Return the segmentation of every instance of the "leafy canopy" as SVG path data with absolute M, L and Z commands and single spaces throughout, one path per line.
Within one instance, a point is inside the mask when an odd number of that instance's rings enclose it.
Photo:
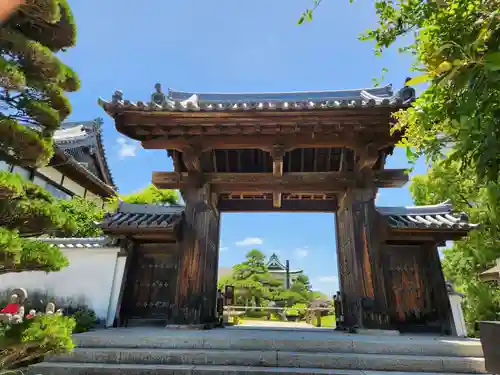
M 311 285 L 309 279 L 306 275 L 300 275 L 287 291 L 284 286 L 283 281 L 277 278 L 270 273 L 266 265 L 266 257 L 261 251 L 254 249 L 247 253 L 245 261 L 234 266 L 231 275 L 226 275 L 220 278 L 218 282 L 218 287 L 222 289 L 227 285 L 234 286 L 236 290 L 237 304 L 261 306 L 268 304 L 271 301 L 281 302 L 289 306 L 299 303 L 306 303 L 311 301 L 320 294 L 311 290 Z
M 398 121 L 392 130 L 405 132 L 401 144 L 408 148 L 408 154 L 413 161 L 424 154 L 429 160 L 438 161 L 443 157 L 444 150 L 453 150 L 448 156 L 448 162 L 460 161 L 462 167 L 477 174 L 479 180 L 496 182 L 500 169 L 500 0 L 404 0 L 396 2 L 388 0 L 375 0 L 375 7 L 378 18 L 378 25 L 364 33 L 359 39 L 375 41 L 376 53 L 380 54 L 404 36 L 411 33 L 415 36 L 413 43 L 401 49 L 415 56 L 415 70 L 423 73 L 407 84 L 412 85 L 424 82 L 430 82 L 429 88 L 423 92 L 409 110 L 397 114 Z M 312 12 L 322 2 L 315 0 L 315 8 L 305 11 L 299 23 L 312 19 Z

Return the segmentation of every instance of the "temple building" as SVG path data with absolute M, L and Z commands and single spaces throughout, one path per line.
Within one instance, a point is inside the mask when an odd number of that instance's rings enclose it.
M 47 166 L 36 169 L 12 165 L 0 160 L 0 170 L 17 173 L 43 187 L 57 198 L 70 199 L 74 196 L 79 196 L 93 201 L 99 206 L 103 206 L 105 199 L 116 195 L 116 190 L 108 164 L 102 139 L 101 127 L 102 123 L 100 119 L 92 121 L 63 123 L 53 136 L 55 147 L 54 155 Z
M 290 286 L 294 283 L 298 276 L 303 274 L 303 270 L 297 269 L 289 269 L 287 272 L 287 267 L 282 263 L 277 255 L 274 252 L 269 259 L 266 265 L 268 269 L 270 274 L 275 278 L 282 281 L 284 287 Z M 286 279 L 288 274 L 289 280 L 287 285 Z
M 323 212 L 332 214 L 332 231 L 336 231 L 337 241 L 330 248 L 337 254 L 340 286 L 336 306 L 339 327 L 350 329 L 365 328 L 447 334 L 454 334 L 456 328 L 437 248 L 465 236 L 477 226 L 469 223 L 467 215 L 455 211 L 448 202 L 432 206 L 406 207 L 375 207 L 375 198 L 379 188 L 400 188 L 408 182 L 408 175 L 404 169 L 386 169 L 386 163 L 401 135 L 390 131 L 394 112 L 407 109 L 414 98 L 414 90 L 408 87 L 396 92 L 389 86 L 370 89 L 291 93 L 223 94 L 170 91 L 163 93 L 159 83 L 148 102 L 125 100 L 122 91 L 116 91 L 109 101 L 100 99 L 99 103 L 106 113 L 114 119 L 116 128 L 122 134 L 141 143 L 145 149 L 166 150 L 173 160 L 174 172 L 154 171 L 152 181 L 157 188 L 180 189 L 185 206 L 147 205 L 120 203 L 117 211 L 108 215 L 101 226 L 107 237 L 121 241 L 109 243 L 102 239 L 72 240 L 96 250 L 88 253 L 109 252 L 109 261 L 80 261 L 71 266 L 82 277 L 80 282 L 75 272 L 50 277 L 66 278 L 84 290 L 89 274 L 96 274 L 95 264 L 99 263 L 103 273 L 98 288 L 92 287 L 87 291 L 106 314 L 106 320 L 117 325 L 152 324 L 212 328 L 216 321 L 216 302 L 219 255 L 220 215 L 225 212 Z M 85 138 L 81 129 L 65 132 L 67 141 Z M 277 257 L 272 257 L 271 268 L 281 275 L 284 267 Z M 66 248 L 70 240 L 58 239 L 53 244 Z M 54 285 L 67 287 L 62 279 L 53 280 Z M 94 171 L 103 171 L 97 158 Z

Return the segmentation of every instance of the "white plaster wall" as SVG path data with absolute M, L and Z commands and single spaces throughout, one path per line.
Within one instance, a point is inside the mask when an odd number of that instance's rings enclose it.
M 463 313 L 462 304 L 462 296 L 455 294 L 450 294 L 449 297 L 452 312 L 453 326 L 453 335 L 461 337 L 467 337 L 467 329 Z
M 79 196 L 84 196 L 85 192 L 85 188 L 80 185 L 66 176 L 65 176 L 63 181 L 62 186 L 66 188 L 70 191 Z
M 99 318 L 103 318 L 109 321 L 109 311 L 112 300 L 117 301 L 117 297 L 112 298 L 112 290 L 120 289 L 119 285 L 123 277 L 123 270 L 114 270 L 124 262 L 124 257 L 117 258 L 119 248 L 76 248 L 71 249 L 61 249 L 69 260 L 70 266 L 58 272 L 47 273 L 38 271 L 6 274 L 0 276 L 0 289 L 4 290 L 21 287 L 29 290 L 36 290 L 45 291 L 54 296 L 65 298 L 83 298 L 90 308 L 94 310 Z M 119 288 L 113 288 L 114 279 Z M 122 262 L 117 262 L 118 258 L 123 260 Z M 116 305 L 113 310 L 116 311 Z
M 62 173 L 51 167 L 44 167 L 37 169 L 37 173 L 38 172 L 46 177 L 50 180 L 58 184 L 60 184 L 62 179 Z

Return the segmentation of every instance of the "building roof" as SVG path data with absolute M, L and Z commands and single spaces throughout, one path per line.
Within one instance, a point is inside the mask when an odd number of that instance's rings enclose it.
M 106 157 L 104 146 L 102 141 L 101 120 L 99 119 L 92 121 L 63 123 L 60 128 L 55 132 L 53 137 L 56 148 L 56 152 L 61 156 L 61 151 L 66 155 L 67 162 L 76 167 L 77 164 L 85 169 L 81 171 L 86 173 L 88 178 L 98 184 L 99 181 L 111 188 L 114 194 L 116 190 Z
M 286 266 L 280 261 L 278 256 L 274 253 L 273 253 L 269 259 L 269 260 L 266 265 L 268 269 L 283 270 L 287 269 L 286 268 Z
M 436 205 L 408 207 L 377 207 L 378 212 L 385 217 L 390 227 L 394 229 L 433 229 L 457 231 L 468 231 L 476 228 L 480 225 L 469 223 L 467 214 L 453 212 L 453 208 L 449 201 L 447 201 Z
M 126 231 L 158 230 L 169 231 L 175 230 L 182 220 L 184 211 L 184 206 L 176 205 L 172 205 L 168 206 L 164 205 L 146 204 L 131 204 L 120 201 L 118 209 L 114 214 L 108 214 L 100 225 L 105 232 Z
M 246 111 L 250 110 L 259 111 L 266 110 L 270 111 L 305 110 L 311 110 L 372 107 L 374 106 L 393 107 L 409 104 L 410 100 L 403 100 L 399 93 L 394 93 L 391 85 L 378 88 L 355 89 L 350 90 L 270 93 L 202 93 L 177 91 L 169 89 L 163 101 L 134 102 L 125 100 L 121 91 L 116 91 L 111 101 L 99 98 L 98 103 L 107 112 L 111 114 L 118 111 L 128 110 L 133 111 L 167 111 L 171 112 L 194 111 Z
M 88 249 L 97 248 L 105 248 L 109 247 L 116 246 L 116 240 L 109 237 L 96 237 L 74 238 L 68 238 L 46 237 L 37 237 L 35 240 L 51 244 L 60 248 L 73 249 L 79 249 L 84 248 Z
M 270 272 L 275 273 L 286 272 L 286 266 L 282 264 L 278 256 L 274 253 L 273 253 L 269 259 L 269 260 L 266 265 L 266 266 Z M 301 273 L 304 271 L 300 270 L 289 270 L 289 273 L 293 274 L 294 273 Z

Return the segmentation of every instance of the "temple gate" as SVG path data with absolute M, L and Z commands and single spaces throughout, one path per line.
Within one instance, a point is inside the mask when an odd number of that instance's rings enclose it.
M 106 112 L 113 117 L 119 132 L 140 142 L 145 149 L 165 149 L 174 160 L 174 172 L 153 172 L 153 184 L 159 188 L 180 189 L 185 203 L 176 233 L 177 243 L 175 281 L 170 287 L 169 304 L 158 307 L 169 324 L 196 325 L 212 324 L 215 320 L 220 217 L 221 212 L 256 211 L 321 212 L 336 213 L 338 267 L 345 327 L 434 330 L 448 332 L 450 310 L 437 250 L 444 240 L 464 236 L 471 227 L 464 218 L 453 214 L 449 205 L 404 209 L 381 209 L 374 206 L 378 188 L 402 187 L 409 179 L 403 169 L 385 169 L 385 163 L 400 135 L 390 133 L 391 117 L 394 112 L 408 107 L 415 92 L 409 87 L 395 96 L 390 86 L 375 89 L 301 93 L 259 94 L 199 94 L 171 91 L 165 96 L 158 83 L 149 103 L 126 101 L 120 91 L 116 91 L 111 102 L 98 101 Z M 141 224 L 132 226 L 125 238 L 142 231 Z M 107 233 L 124 235 L 108 223 L 104 226 Z M 142 297 L 133 294 L 131 305 L 151 294 L 143 291 Z M 142 238 L 137 243 L 154 242 L 153 236 Z M 127 275 L 136 281 L 137 277 L 131 270 Z

